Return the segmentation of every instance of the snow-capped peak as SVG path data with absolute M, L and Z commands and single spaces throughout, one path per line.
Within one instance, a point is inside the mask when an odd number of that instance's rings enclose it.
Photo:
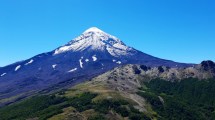
M 88 29 L 83 33 L 95 32 L 93 33 L 102 33 L 103 31 L 96 27 L 92 27 Z
M 111 55 L 116 57 L 119 56 L 123 55 L 127 55 L 129 50 L 133 49 L 125 45 L 122 41 L 117 38 L 116 37 L 104 32 L 101 30 L 95 27 L 93 27 L 88 29 L 84 32 L 78 37 L 74 39 L 64 46 L 61 47 L 55 50 L 54 55 L 55 55 L 69 51 L 78 51 L 91 50 L 108 51 Z

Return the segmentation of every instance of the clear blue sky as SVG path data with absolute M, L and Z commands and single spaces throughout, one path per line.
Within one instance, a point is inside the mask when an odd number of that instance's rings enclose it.
M 128 45 L 151 55 L 180 62 L 197 63 L 201 62 L 203 60 L 215 60 L 215 0 L 0 0 L 0 66 L 4 66 L 11 63 L 29 58 L 40 53 L 51 51 L 57 47 L 66 43 L 80 34 L 86 29 L 90 27 L 95 26 L 105 31 L 118 37 Z

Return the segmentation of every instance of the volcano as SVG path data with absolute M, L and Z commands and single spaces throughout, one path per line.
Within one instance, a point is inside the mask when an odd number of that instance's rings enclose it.
M 159 66 L 178 67 L 187 67 L 192 66 L 192 64 L 178 63 L 173 61 L 157 58 L 135 49 L 124 44 L 121 40 L 116 37 L 109 34 L 95 27 L 92 27 L 85 31 L 79 36 L 66 44 L 52 51 L 45 53 L 40 54 L 33 57 L 29 59 L 6 66 L 0 68 L 0 99 L 8 98 L 15 95 L 18 96 L 23 97 L 42 92 L 43 93 L 49 92 L 57 89 L 61 89 L 72 86 L 92 78 L 110 70 L 116 67 L 127 64 L 142 64 L 153 67 Z

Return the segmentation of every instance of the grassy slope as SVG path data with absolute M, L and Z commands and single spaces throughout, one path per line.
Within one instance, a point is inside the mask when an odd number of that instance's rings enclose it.
M 43 119 L 55 120 L 59 120 L 72 119 L 77 120 L 88 119 L 92 120 L 103 119 L 115 120 L 133 119 L 137 119 L 143 118 L 148 119 L 153 117 L 146 112 L 144 113 L 139 112 L 136 108 L 132 107 L 139 104 L 134 101 L 124 96 L 116 89 L 112 89 L 110 86 L 103 82 L 91 81 L 84 83 L 76 86 L 71 89 L 63 91 L 50 95 L 36 96 L 20 102 L 0 109 L 0 120 L 6 120 L 15 119 L 22 120 L 31 118 L 32 119 L 38 119 L 45 120 Z
M 136 112 L 132 112 L 128 110 L 130 113 L 131 114 L 137 114 L 140 116 L 142 115 L 143 117 L 148 118 L 150 117 L 153 118 L 151 115 L 146 112 L 143 114 L 137 111 L 139 110 L 136 109 L 132 107 L 137 105 L 138 104 L 134 101 L 124 96 L 121 95 L 123 94 L 119 91 L 113 88 L 109 88 L 111 87 L 106 83 L 102 81 L 90 81 L 83 84 L 78 85 L 75 87 L 69 90 L 67 90 L 63 96 L 65 96 L 69 98 L 71 98 L 75 96 L 78 96 L 83 93 L 88 92 L 97 94 L 98 95 L 94 98 L 92 100 L 93 103 L 99 103 L 104 102 L 104 100 L 122 101 L 126 101 L 127 103 L 126 105 L 122 106 L 131 109 Z M 96 116 L 103 114 L 104 118 L 111 120 L 120 120 L 129 119 L 129 116 L 124 116 L 124 117 L 118 113 L 113 109 L 109 109 L 109 110 L 104 116 L 104 113 L 100 111 L 93 109 L 89 109 L 87 110 L 82 112 L 78 112 L 78 115 L 78 116 L 82 116 L 82 118 L 89 119 L 89 118 L 94 119 L 96 119 Z M 75 109 L 67 108 L 69 109 L 64 109 L 64 112 L 60 114 L 54 116 L 49 119 L 50 120 L 54 120 L 61 119 L 59 120 L 67 119 L 67 117 L 71 116 L 71 113 L 74 115 L 75 114 L 77 114 L 76 112 L 70 112 Z M 102 107 L 101 103 L 98 107 Z M 150 106 L 149 109 L 151 110 Z

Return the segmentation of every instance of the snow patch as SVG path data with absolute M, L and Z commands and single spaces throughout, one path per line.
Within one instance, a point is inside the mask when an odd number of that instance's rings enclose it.
M 27 63 L 24 65 L 28 65 L 32 63 L 33 63 L 34 60 L 32 59 Z
M 82 68 L 83 68 L 83 64 L 82 59 L 79 60 L 80 66 Z
M 77 68 L 75 68 L 68 71 L 69 72 L 73 72 L 77 70 Z
M 115 58 L 114 60 L 113 58 L 113 62 L 116 62 Z
M 95 54 L 94 56 L 92 56 L 93 61 L 97 61 L 97 58 Z
M 85 59 L 85 62 L 89 62 L 89 59 Z
M 53 67 L 51 68 L 55 69 L 57 66 L 57 64 L 55 64 L 51 66 Z
M 18 71 L 21 67 L 21 65 L 18 65 L 15 69 L 15 71 Z
M 7 73 L 3 73 L 2 75 L 1 73 L 1 77 L 5 76 Z
M 119 64 L 123 63 L 120 61 L 115 62 L 118 64 Z
M 124 45 L 121 45 L 117 44 L 119 45 L 108 46 L 106 49 L 112 56 L 117 57 L 121 56 L 122 55 L 127 55 L 132 54 L 128 52 L 130 48 Z M 119 47 L 121 48 L 118 48 Z
M 122 44 L 118 43 L 117 43 L 113 45 L 114 47 L 122 50 L 125 51 L 129 48 L 128 47 Z
M 70 50 L 71 48 L 71 46 L 64 46 L 56 50 L 55 51 L 54 55 L 62 53 Z

